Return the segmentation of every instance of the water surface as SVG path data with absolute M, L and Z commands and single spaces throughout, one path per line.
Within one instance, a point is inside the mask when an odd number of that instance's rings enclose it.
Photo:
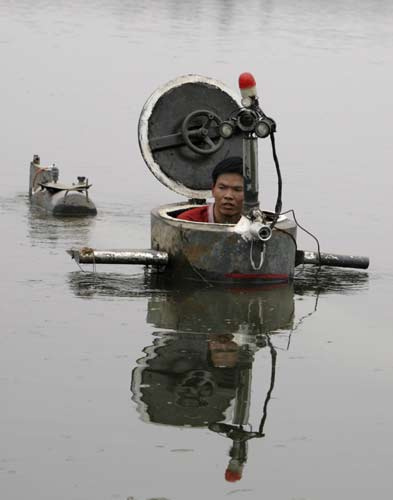
M 274 500 L 391 498 L 390 465 L 392 461 L 392 287 L 393 283 L 391 206 L 392 186 L 391 157 L 393 7 L 391 2 L 371 0 L 320 1 L 252 0 L 246 4 L 228 0 L 178 1 L 17 1 L 0 0 L 0 101 L 2 113 L 0 151 L 3 162 L 0 207 L 3 235 L 1 244 L 2 306 L 0 344 L 0 497 L 6 499 L 133 499 L 266 498 Z M 371 256 L 369 272 L 322 270 L 316 279 L 314 271 L 300 270 L 294 284 L 269 290 L 181 289 L 161 283 L 139 268 L 77 268 L 64 251 L 72 246 L 149 248 L 149 213 L 152 206 L 182 199 L 159 184 L 144 165 L 138 148 L 136 126 L 143 103 L 157 87 L 180 74 L 197 73 L 217 78 L 236 90 L 238 73 L 253 71 L 265 110 L 278 121 L 277 146 L 284 179 L 284 209 L 294 208 L 300 222 L 319 237 L 323 251 Z M 100 212 L 95 219 L 56 219 L 30 208 L 27 197 L 28 165 L 34 153 L 45 163 L 57 162 L 64 182 L 86 174 L 94 184 L 92 194 Z M 276 196 L 275 175 L 268 144 L 260 145 L 262 206 L 271 210 Z M 316 242 L 301 233 L 298 247 L 313 250 Z

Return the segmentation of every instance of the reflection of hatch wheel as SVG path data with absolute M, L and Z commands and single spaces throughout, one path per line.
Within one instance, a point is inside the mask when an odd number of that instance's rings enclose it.
M 198 110 L 189 114 L 184 120 L 182 126 L 182 132 L 183 138 L 187 146 L 196 153 L 207 155 L 214 153 L 222 147 L 224 140 L 218 133 L 218 128 L 222 121 L 220 117 L 211 111 L 203 110 Z
M 176 403 L 180 406 L 184 407 L 193 408 L 203 407 L 208 405 L 208 399 L 211 398 L 215 391 L 215 383 L 210 372 L 203 370 L 192 370 L 187 373 L 176 388 L 177 399 Z

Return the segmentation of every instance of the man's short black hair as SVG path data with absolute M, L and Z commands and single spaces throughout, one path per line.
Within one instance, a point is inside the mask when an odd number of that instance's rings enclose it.
M 213 185 L 215 185 L 218 177 L 223 174 L 231 173 L 235 173 L 243 176 L 243 161 L 241 157 L 228 157 L 218 163 L 213 170 L 212 175 Z

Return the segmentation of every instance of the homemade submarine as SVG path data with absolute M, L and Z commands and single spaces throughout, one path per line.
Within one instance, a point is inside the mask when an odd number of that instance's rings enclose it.
M 34 155 L 33 159 L 30 163 L 29 188 L 29 197 L 32 204 L 39 207 L 56 216 L 92 216 L 97 214 L 97 210 L 95 205 L 89 196 L 88 191 L 91 187 L 88 180 L 85 176 L 77 176 L 77 182 L 70 184 L 59 183 L 59 168 L 54 164 L 45 166 L 41 164 L 40 155 Z
M 106 264 L 139 264 L 151 266 L 169 278 L 225 284 L 248 283 L 261 284 L 287 282 L 293 278 L 296 266 L 306 264 L 367 269 L 369 262 L 367 257 L 321 253 L 305 251 L 297 249 L 297 222 L 282 214 L 282 178 L 275 145 L 276 122 L 261 109 L 256 89 L 255 78 L 249 73 L 242 73 L 239 78 L 241 98 L 218 80 L 198 75 L 183 75 L 157 89 L 149 98 L 142 109 L 138 126 L 138 134 L 141 153 L 148 167 L 159 181 L 173 191 L 186 197 L 188 201 L 156 207 L 151 211 L 151 250 L 100 250 L 91 248 L 71 249 L 67 252 L 79 263 Z M 244 194 L 243 214 L 238 224 L 225 224 L 187 221 L 176 218 L 181 212 L 202 204 L 211 196 L 211 172 L 221 160 L 232 156 L 241 156 L 243 160 Z M 270 138 L 272 152 L 277 174 L 277 198 L 274 212 L 260 209 L 258 173 L 258 139 Z

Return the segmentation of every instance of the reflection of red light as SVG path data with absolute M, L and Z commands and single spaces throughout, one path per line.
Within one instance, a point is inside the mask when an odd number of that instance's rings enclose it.
M 225 274 L 226 279 L 227 278 L 240 279 L 258 279 L 274 281 L 288 281 L 289 276 L 285 274 L 262 274 L 242 273 L 229 273 Z
M 243 73 L 239 76 L 239 85 L 240 89 L 247 89 L 256 86 L 256 82 L 252 74 L 247 72 Z
M 235 471 L 227 469 L 225 472 L 225 477 L 226 481 L 231 482 L 235 482 L 241 479 L 242 477 L 241 473 L 239 471 Z
M 264 291 L 275 290 L 273 289 L 288 287 L 288 282 L 286 281 L 287 282 L 282 282 L 276 283 L 256 285 L 247 287 L 238 285 L 236 285 L 228 287 L 228 290 L 235 293 L 240 293 L 258 291 Z

